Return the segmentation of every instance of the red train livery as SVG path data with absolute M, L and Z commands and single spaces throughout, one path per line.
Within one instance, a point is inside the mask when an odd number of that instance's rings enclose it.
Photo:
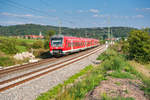
M 95 47 L 99 45 L 99 41 L 97 39 L 85 38 L 81 38 L 68 36 L 56 35 L 54 37 L 53 35 L 50 39 L 49 45 L 50 49 L 50 53 L 53 55 L 64 55 L 69 53 L 76 52 L 90 48 Z

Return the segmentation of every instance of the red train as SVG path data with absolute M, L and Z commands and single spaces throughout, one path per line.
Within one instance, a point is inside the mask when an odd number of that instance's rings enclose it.
M 85 38 L 72 37 L 68 36 L 56 35 L 54 37 L 53 35 L 50 39 L 49 45 L 50 49 L 50 53 L 53 55 L 63 55 L 68 54 L 73 52 L 77 52 L 83 50 L 94 47 L 99 45 L 99 41 L 97 39 Z

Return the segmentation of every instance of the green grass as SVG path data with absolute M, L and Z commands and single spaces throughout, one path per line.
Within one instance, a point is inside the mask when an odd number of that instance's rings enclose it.
M 136 100 L 134 98 L 130 97 L 125 98 L 123 97 L 118 97 L 111 99 L 114 100 Z
M 26 47 L 25 46 L 21 46 L 17 45 L 16 48 L 17 48 L 19 53 L 27 51 Z
M 94 68 L 90 73 L 86 74 L 85 78 L 83 80 L 76 83 L 70 88 L 66 89 L 65 90 L 60 96 L 58 96 L 54 99 L 59 100 L 60 100 L 60 98 L 65 100 L 69 100 L 69 98 L 67 97 L 71 97 L 71 98 L 70 100 L 80 100 L 84 99 L 86 94 L 90 91 L 94 89 L 95 87 L 99 85 L 101 81 L 106 79 L 104 76 L 104 74 L 101 69 L 100 67 L 96 67 L 98 68 Z
M 140 74 L 139 76 L 142 81 L 142 82 L 145 84 L 141 86 L 141 90 L 143 90 L 145 95 L 149 97 L 150 100 L 150 78 L 145 76 L 146 75 Z
M 120 86 L 122 84 L 119 82 L 115 82 L 116 85 Z
M 111 57 L 110 59 L 106 59 L 103 64 L 102 66 L 104 66 L 104 68 L 106 71 L 111 70 L 122 70 L 126 65 L 126 64 L 123 58 L 118 56 L 114 56 L 116 57 Z
M 7 39 L 12 40 L 10 39 L 14 39 L 18 42 L 25 42 L 29 44 L 32 44 L 38 40 L 32 39 L 28 39 L 18 38 L 8 37 L 0 36 L 0 40 Z
M 89 71 L 93 69 L 93 66 L 91 65 L 86 67 L 85 68 L 78 73 L 77 73 L 69 78 L 68 80 L 64 81 L 64 85 L 66 85 L 72 83 L 79 77 L 85 74 Z
M 146 69 L 150 70 L 150 64 L 145 64 L 144 66 L 146 67 L 144 68 L 148 68 Z
M 119 96 L 114 98 L 110 97 L 105 93 L 101 94 L 101 100 L 136 100 L 134 98 L 130 97 L 125 97 L 127 98 L 123 97 L 119 97 Z
M 147 95 L 149 98 L 150 100 L 150 78 L 148 77 L 142 73 L 138 72 L 138 70 L 134 69 L 136 68 L 130 65 L 127 67 L 126 65 L 125 69 L 126 71 L 131 73 L 132 74 L 133 74 L 142 81 L 144 85 L 142 87 L 141 85 L 141 90 L 143 90 L 146 96 Z
M 23 39 L 19 38 L 21 39 L 17 39 L 17 42 L 26 42 L 28 44 L 32 44 L 37 41 L 39 40 L 31 39 Z
M 135 78 L 131 73 L 127 72 L 115 71 L 109 74 L 108 75 L 115 78 L 122 78 L 135 79 Z
M 108 60 L 112 58 L 113 57 L 118 55 L 114 50 L 110 49 L 108 49 L 108 50 L 98 56 L 97 60 L 102 60 L 103 61 L 107 59 Z
M 0 57 L 0 66 L 4 66 L 2 67 L 6 66 L 10 66 L 14 64 L 15 64 L 13 60 L 9 57 Z

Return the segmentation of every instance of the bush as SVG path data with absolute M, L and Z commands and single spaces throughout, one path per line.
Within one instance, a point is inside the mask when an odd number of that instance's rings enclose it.
M 45 49 L 49 49 L 49 42 L 50 41 L 46 40 L 44 42 L 44 47 Z
M 103 61 L 107 59 L 111 59 L 113 57 L 118 55 L 116 51 L 109 49 L 108 50 L 101 54 L 99 56 L 97 59 L 98 60 L 103 60 Z
M 118 54 L 116 51 L 109 49 L 108 50 L 101 54 L 97 59 L 97 60 L 101 60 L 105 62 L 102 63 L 104 68 L 106 71 L 109 70 L 121 70 L 125 65 L 126 67 L 126 63 L 123 61 L 125 60 L 123 55 Z
M 44 48 L 44 44 L 42 40 L 41 42 L 40 40 L 33 43 L 33 48 L 35 49 Z
M 33 54 L 35 57 L 41 57 L 42 54 L 46 52 L 46 50 L 42 49 L 34 49 Z
M 129 51 L 129 43 L 126 41 L 124 41 L 122 47 L 121 48 L 124 54 L 128 55 Z
M 0 50 L 5 53 L 8 54 L 15 54 L 19 51 L 18 50 L 16 46 L 16 40 L 12 39 L 11 40 L 7 39 L 6 39 L 4 40 L 3 40 L 2 44 L 0 46 Z
M 109 70 L 121 70 L 125 67 L 125 63 L 123 58 L 119 56 L 114 56 L 116 57 L 111 57 L 111 58 L 104 61 L 103 63 L 103 67 L 106 71 Z
M 109 74 L 109 76 L 111 76 L 115 78 L 123 78 L 134 79 L 135 78 L 131 73 L 127 72 L 117 71 L 115 71 Z
M 113 45 L 111 45 L 111 49 L 113 49 L 115 51 L 120 52 L 121 51 L 121 47 L 120 43 L 117 43 L 117 42 Z

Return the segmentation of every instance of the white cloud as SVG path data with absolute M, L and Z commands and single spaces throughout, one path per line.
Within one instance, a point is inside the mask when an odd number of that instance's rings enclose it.
M 129 16 L 125 16 L 115 15 L 107 15 L 109 14 L 104 15 L 100 14 L 102 15 L 96 14 L 95 14 L 91 17 L 98 18 L 108 18 L 108 17 L 117 19 L 120 18 L 118 19 L 123 19 L 136 18 L 144 18 L 144 16 L 142 15 Z
M 22 24 L 26 24 L 24 22 L 12 21 L 1 21 L 0 24 L 3 25 L 11 25 Z
M 94 9 L 84 10 L 79 9 L 81 10 L 77 10 L 77 13 L 89 13 L 87 12 L 96 13 L 94 14 L 99 13 L 99 10 L 98 9 Z
M 89 12 L 95 13 L 99 13 L 99 10 L 97 9 L 90 9 Z
M 144 16 L 142 15 L 135 15 L 137 16 L 132 16 L 132 18 L 144 18 Z
M 81 10 L 76 11 L 79 13 L 83 13 L 85 11 Z
M 98 18 L 105 18 L 110 16 L 108 15 L 102 15 L 94 14 L 93 17 Z
M 150 8 L 143 8 L 146 10 L 150 10 Z
M 50 9 L 52 10 L 47 10 L 50 12 L 56 12 L 56 9 Z
M 92 16 L 94 17 L 98 17 L 100 16 L 96 14 L 94 15 Z
M 136 8 L 136 11 L 150 11 L 150 8 Z
M 45 16 L 37 16 L 30 14 L 16 14 L 5 12 L 1 13 L 0 14 L 1 15 L 14 17 L 27 18 L 43 18 Z
M 128 19 L 130 17 L 128 16 L 124 16 L 124 18 Z
M 118 19 L 118 18 L 123 19 L 127 19 L 131 17 L 129 16 L 123 16 L 117 15 L 114 15 L 110 16 L 110 17 Z

